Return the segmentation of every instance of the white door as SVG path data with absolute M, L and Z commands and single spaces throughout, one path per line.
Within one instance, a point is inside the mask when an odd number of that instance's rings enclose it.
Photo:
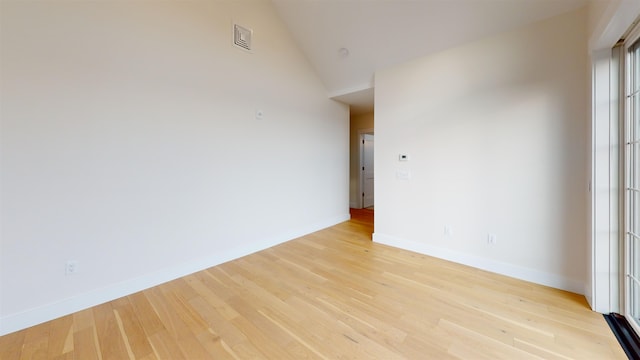
M 363 207 L 365 208 L 374 206 L 374 134 L 364 134 L 362 141 L 363 164 L 362 171 Z

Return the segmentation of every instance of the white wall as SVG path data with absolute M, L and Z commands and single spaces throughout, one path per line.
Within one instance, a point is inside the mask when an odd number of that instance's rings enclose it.
M 360 190 L 361 173 L 360 166 L 360 131 L 366 130 L 374 128 L 374 112 L 364 114 L 354 115 L 350 116 L 350 198 L 350 207 L 355 208 L 361 207 L 361 202 L 362 198 Z
M 28 326 L 192 272 L 348 219 L 348 108 L 327 98 L 323 86 L 278 19 L 269 1 L 126 2 L 1 2 L 1 156 L 2 176 L 0 280 L 0 334 Z M 254 30 L 255 52 L 248 53 L 231 46 L 232 19 Z M 78 260 L 78 274 L 65 277 L 64 264 L 69 259 Z M 264 110 L 264 120 L 255 120 L 255 110 Z
M 535 282 L 582 293 L 586 276 L 587 213 L 588 184 L 587 167 L 588 131 L 586 10 L 581 10 L 449 50 L 376 73 L 376 230 L 373 240 L 410 249 Z M 397 179 L 397 170 L 410 172 L 410 180 Z M 496 235 L 498 243 L 489 246 L 487 239 L 489 232 Z M 410 154 L 410 161 L 401 163 L 397 160 L 400 153 Z M 450 226 L 453 236 L 444 236 L 444 226 Z

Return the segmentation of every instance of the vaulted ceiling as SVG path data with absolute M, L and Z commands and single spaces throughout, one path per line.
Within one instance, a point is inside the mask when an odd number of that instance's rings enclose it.
M 330 97 L 351 105 L 352 113 L 361 113 L 373 110 L 374 76 L 376 71 L 413 59 L 567 12 L 586 5 L 589 0 L 272 0 L 280 16 L 324 83 Z

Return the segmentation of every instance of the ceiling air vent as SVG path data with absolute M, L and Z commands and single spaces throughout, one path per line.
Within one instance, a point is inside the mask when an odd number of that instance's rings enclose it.
M 248 51 L 252 51 L 252 46 L 251 42 L 252 36 L 252 30 L 241 26 L 234 23 L 234 45 Z

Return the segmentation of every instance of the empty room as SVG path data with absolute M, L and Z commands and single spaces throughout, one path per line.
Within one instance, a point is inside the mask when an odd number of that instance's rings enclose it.
M 622 359 L 640 356 L 636 333 L 640 328 L 640 2 L 636 0 L 78 0 L 0 0 L 0 359 L 524 359 Z

